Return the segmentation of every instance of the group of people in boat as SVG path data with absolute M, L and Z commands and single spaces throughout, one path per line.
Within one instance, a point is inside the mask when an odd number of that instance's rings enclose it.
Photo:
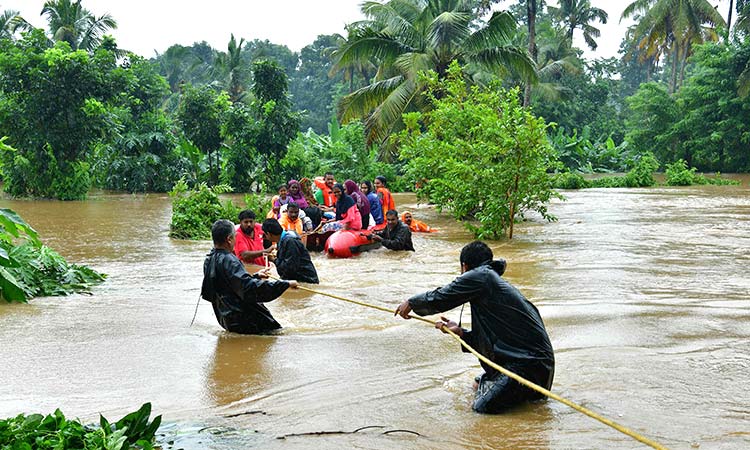
M 291 180 L 279 193 L 267 218 L 259 225 L 253 211 L 245 210 L 239 214 L 239 226 L 227 220 L 216 221 L 212 227 L 213 248 L 205 260 L 201 296 L 212 304 L 218 322 L 227 331 L 245 334 L 262 334 L 282 328 L 263 304 L 276 299 L 289 288 L 296 289 L 299 282 L 319 283 L 318 275 L 309 254 L 310 237 L 327 235 L 337 230 L 372 230 L 367 234 L 372 242 L 396 250 L 414 250 L 411 240 L 411 231 L 431 232 L 435 230 L 417 220 L 406 210 L 400 217 L 384 179 L 376 178 L 374 191 L 369 181 L 358 184 L 350 180 L 343 184 L 336 183 L 332 173 L 318 179 Z M 547 389 L 551 388 L 554 372 L 554 353 L 539 312 L 516 288 L 502 278 L 506 265 L 504 260 L 495 260 L 491 249 L 480 240 L 465 246 L 460 253 L 461 275 L 448 285 L 413 296 L 399 304 L 396 314 L 408 320 L 411 312 L 426 315 L 444 312 L 468 302 L 471 308 L 472 331 L 462 328 L 460 324 L 443 317 L 435 324 L 441 331 L 450 330 L 492 361 Z M 472 406 L 479 413 L 500 413 L 522 402 L 540 399 L 539 394 L 482 362 L 484 373 L 475 379 L 475 396 Z M 281 280 L 269 280 L 268 261 L 273 259 Z M 242 262 L 266 267 L 251 275 Z M 307 246 L 301 239 L 307 235 Z

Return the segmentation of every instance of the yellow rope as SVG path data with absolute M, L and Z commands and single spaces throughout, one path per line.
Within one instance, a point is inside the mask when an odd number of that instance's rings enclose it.
M 490 366 L 521 384 L 546 396 L 562 403 L 600 422 L 613 428 L 618 431 L 631 437 L 638 441 L 658 450 L 666 450 L 666 447 L 635 432 L 599 414 L 554 393 L 510 371 L 495 363 L 479 353 L 466 343 L 463 339 L 446 327 L 442 327 L 443 331 L 450 335 L 471 353 Z M 397 314 L 397 310 L 393 310 L 380 306 L 366 303 L 311 289 L 298 285 L 298 289 L 366 307 L 390 313 Z M 414 315 L 410 315 L 411 318 L 434 325 L 436 322 Z M 270 278 L 278 279 L 275 276 Z

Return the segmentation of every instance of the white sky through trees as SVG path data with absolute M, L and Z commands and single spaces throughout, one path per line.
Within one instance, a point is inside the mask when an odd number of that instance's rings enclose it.
M 362 19 L 358 0 L 213 0 L 207 3 L 193 0 L 83 0 L 82 5 L 98 16 L 109 12 L 118 23 L 118 29 L 111 34 L 116 38 L 118 46 L 146 57 L 155 56 L 154 51 L 163 52 L 173 44 L 189 45 L 204 40 L 218 50 L 225 51 L 232 32 L 238 38 L 268 40 L 274 43 L 287 45 L 294 52 L 309 44 L 320 34 L 344 33 L 344 25 Z M 592 5 L 605 10 L 609 16 L 608 24 L 592 23 L 603 32 L 597 40 L 599 47 L 595 53 L 588 50 L 579 31 L 574 34 L 574 44 L 585 51 L 584 55 L 587 59 L 616 56 L 629 21 L 618 22 L 622 11 L 633 0 L 591 0 Z M 35 26 L 46 28 L 46 21 L 40 14 L 45 0 L 0 0 L 0 9 L 14 9 Z M 726 20 L 729 0 L 710 0 Z M 506 0 L 496 5 L 496 9 L 504 9 L 513 2 Z

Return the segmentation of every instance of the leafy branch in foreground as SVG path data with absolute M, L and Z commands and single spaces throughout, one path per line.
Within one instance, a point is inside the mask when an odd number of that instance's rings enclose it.
M 37 232 L 16 213 L 9 209 L 1 208 L 0 213 L 0 297 L 9 302 L 25 302 L 29 299 L 38 296 L 49 296 L 66 295 L 76 292 L 86 291 L 93 285 L 102 282 L 106 276 L 87 267 L 67 263 L 61 255 L 41 243 Z
M 100 415 L 100 427 L 82 424 L 79 420 L 66 418 L 58 408 L 53 414 L 44 416 L 40 414 L 21 415 L 0 421 L 0 448 L 6 449 L 104 449 L 109 450 L 142 449 L 149 450 L 154 449 L 154 436 L 161 422 L 161 416 L 156 416 L 150 423 L 151 403 L 145 403 L 136 411 L 111 424 L 107 419 Z

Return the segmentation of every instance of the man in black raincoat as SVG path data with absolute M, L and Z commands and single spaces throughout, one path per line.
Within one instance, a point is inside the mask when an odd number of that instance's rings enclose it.
M 471 305 L 472 331 L 464 330 L 458 324 L 443 317 L 436 324 L 437 329 L 446 327 L 461 337 L 469 345 L 492 361 L 530 381 L 547 389 L 551 388 L 554 372 L 554 356 L 552 346 L 537 308 L 524 297 L 518 290 L 502 278 L 506 265 L 504 260 L 493 261 L 492 250 L 481 241 L 474 241 L 463 248 L 460 257 L 462 275 L 449 284 L 433 291 L 415 295 L 398 306 L 397 313 L 406 319 L 412 310 L 421 316 L 447 311 L 468 301 Z M 543 396 L 481 362 L 484 372 L 479 379 L 473 409 L 481 413 L 498 413 L 525 401 L 541 399 Z
M 295 231 L 285 231 L 276 219 L 271 218 L 264 221 L 262 227 L 265 237 L 271 242 L 277 244 L 277 252 L 274 262 L 280 277 L 292 280 L 315 284 L 319 283 L 317 272 L 313 264 L 309 253 L 305 246 Z
M 219 220 L 212 225 L 213 248 L 204 262 L 204 278 L 201 291 L 201 296 L 212 303 L 216 317 L 220 325 L 228 331 L 244 334 L 259 334 L 281 328 L 280 324 L 274 319 L 270 312 L 262 303 L 277 299 L 288 287 L 297 288 L 297 281 L 270 281 L 262 279 L 268 277 L 267 272 L 263 270 L 251 276 L 233 252 L 235 237 L 235 228 L 233 223 L 227 220 Z

